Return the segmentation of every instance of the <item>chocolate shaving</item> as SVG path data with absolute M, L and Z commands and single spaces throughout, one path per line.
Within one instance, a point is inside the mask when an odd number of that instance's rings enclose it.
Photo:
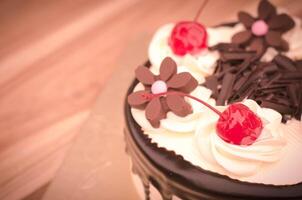
M 302 81 L 301 81 L 298 88 L 300 89 L 300 91 L 297 96 L 298 96 L 299 105 L 297 107 L 294 113 L 294 117 L 298 120 L 301 120 L 302 112 L 302 95 L 301 91 L 302 85 Z
M 275 56 L 274 60 L 272 60 L 284 69 L 290 71 L 295 71 L 297 70 L 296 67 L 295 67 L 293 62 L 287 57 L 283 55 L 279 54 L 280 55 Z
M 225 105 L 226 101 L 230 95 L 231 89 L 232 91 L 232 86 L 235 79 L 235 75 L 231 73 L 226 73 L 226 74 L 223 79 L 220 92 L 217 99 L 217 105 Z
M 284 105 L 280 103 L 271 101 L 261 100 L 259 101 L 258 101 L 260 105 L 261 106 L 266 108 L 270 108 L 276 110 L 282 114 L 289 114 L 293 112 L 293 110 L 289 107 L 287 106 L 289 105 Z
M 293 117 L 299 120 L 301 119 L 302 107 L 302 78 L 301 61 L 295 62 L 288 58 L 282 55 L 276 55 L 272 62 L 265 63 L 253 58 L 256 56 L 252 54 L 239 52 L 239 55 L 250 55 L 245 58 L 239 59 L 238 53 L 230 48 L 229 49 L 223 48 L 220 53 L 227 56 L 218 60 L 218 64 L 214 74 L 206 78 L 204 86 L 212 90 L 212 97 L 216 99 L 216 105 L 224 105 L 227 103 L 233 103 L 248 98 L 253 99 L 258 102 L 261 106 L 273 109 L 282 114 L 284 123 L 285 122 Z
M 231 51 L 229 50 L 236 51 L 241 51 L 245 49 L 243 49 L 238 45 L 234 43 L 219 43 L 213 46 L 209 47 L 209 50 L 214 51 L 214 50 L 223 51 Z
M 205 86 L 211 90 L 212 92 L 212 96 L 216 99 L 218 96 L 218 84 L 219 86 L 218 80 L 216 76 L 208 76 L 207 78 L 206 76 Z
M 249 58 L 255 55 L 255 53 L 254 52 L 244 51 L 246 52 L 240 51 L 242 52 L 237 51 L 234 51 L 230 52 L 223 52 L 221 53 L 221 57 L 222 61 L 232 60 L 235 61 L 240 60 L 244 60 Z

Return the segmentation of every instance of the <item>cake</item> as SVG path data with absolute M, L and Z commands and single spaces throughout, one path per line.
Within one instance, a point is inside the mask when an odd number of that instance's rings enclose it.
M 242 11 L 238 13 L 238 22 L 221 24 L 207 29 L 196 21 L 185 21 L 164 25 L 154 34 L 149 47 L 149 60 L 135 70 L 135 79 L 129 88 L 125 104 L 125 116 L 126 126 L 125 131 L 126 149 L 131 158 L 131 165 L 134 183 L 141 194 L 141 198 L 150 199 L 296 199 L 302 199 L 302 163 L 299 159 L 302 151 L 302 44 L 299 39 L 302 35 L 300 19 L 291 16 L 284 11 L 278 9 L 268 1 L 262 0 L 258 6 L 258 15 L 254 16 Z

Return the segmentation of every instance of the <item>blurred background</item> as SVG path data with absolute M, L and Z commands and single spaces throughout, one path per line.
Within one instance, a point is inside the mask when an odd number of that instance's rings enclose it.
M 103 102 L 97 100 L 98 95 L 102 93 L 104 87 L 109 84 L 129 84 L 108 82 L 112 77 L 131 70 L 146 59 L 148 44 L 154 32 L 160 25 L 185 19 L 192 19 L 202 1 L 198 0 L 121 0 L 117 1 L 107 0 L 0 0 L 0 199 L 7 200 L 40 200 L 54 178 L 73 142 L 75 135 L 85 131 L 81 130 L 82 125 L 86 122 L 92 110 Z M 255 11 L 258 1 L 234 0 L 211 0 L 200 17 L 200 21 L 207 25 L 213 25 L 223 21 L 231 21 L 236 19 L 236 13 L 240 10 Z M 301 1 L 297 0 L 284 1 L 280 0 L 271 1 L 287 9 L 292 13 L 301 17 Z M 114 105 L 107 105 L 107 109 L 122 114 Z M 116 121 L 108 122 L 122 124 L 122 116 Z M 115 93 L 125 94 L 123 90 Z M 131 71 L 128 80 L 132 79 Z M 114 93 L 111 98 L 115 98 Z

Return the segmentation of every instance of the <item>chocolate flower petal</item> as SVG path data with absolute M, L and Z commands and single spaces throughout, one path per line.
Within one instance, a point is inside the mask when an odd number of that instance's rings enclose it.
M 282 41 L 281 33 L 276 31 L 269 31 L 265 37 L 266 42 L 271 46 L 274 47 L 281 47 Z
M 136 91 L 138 92 L 131 93 L 127 98 L 127 100 L 130 105 L 130 106 L 141 109 L 145 107 L 147 102 L 149 102 L 149 100 L 150 99 L 146 98 L 149 94 L 149 92 L 145 91 Z
M 153 127 L 158 128 L 160 124 L 160 120 L 164 118 L 165 118 L 166 115 L 163 109 L 160 101 L 160 97 L 155 97 L 157 98 L 152 99 L 147 106 L 146 109 L 145 115 L 147 119 Z
M 182 72 L 182 73 L 177 74 L 172 77 L 167 83 L 168 88 L 172 88 L 186 93 L 190 93 L 192 91 L 197 87 L 198 83 L 197 81 L 190 73 L 186 72 Z
M 283 39 L 282 38 L 281 44 L 279 48 L 281 51 L 288 51 L 289 49 L 289 45 L 287 41 Z
M 183 99 L 185 98 L 178 95 L 167 95 L 166 100 L 168 106 L 173 113 L 179 116 L 183 117 L 191 113 L 192 113 L 192 109 L 190 105 Z
M 260 38 L 254 38 L 251 43 L 250 46 L 250 50 L 255 51 L 258 57 L 263 55 L 266 50 L 267 47 L 266 47 L 264 43 L 264 39 L 259 37 Z
M 274 16 L 275 14 L 276 16 L 276 9 L 270 2 L 266 0 L 262 0 L 259 5 L 258 8 L 258 14 L 260 19 L 266 20 Z
M 241 11 L 241 12 L 238 13 L 238 17 L 240 22 L 244 24 L 243 25 L 247 28 L 250 28 L 254 22 L 255 20 L 251 15 L 246 12 Z
M 249 43 L 249 42 L 252 37 L 252 33 L 248 30 L 244 30 L 246 31 L 239 32 L 234 35 L 233 36 L 232 38 L 232 42 L 236 44 L 245 44 Z
M 177 66 L 174 60 L 169 57 L 166 57 L 162 62 L 160 68 L 160 79 L 164 81 L 166 81 L 170 78 L 177 73 Z
M 135 75 L 138 80 L 143 84 L 146 85 L 150 85 L 155 82 L 155 77 L 152 73 L 147 67 L 139 66 L 135 71 Z
M 277 15 L 271 18 L 271 20 L 269 20 L 268 24 L 270 28 L 270 29 L 274 30 L 278 30 L 284 32 L 285 32 L 291 29 L 295 26 L 295 22 L 294 21 L 289 15 L 285 14 L 279 14 L 281 15 Z

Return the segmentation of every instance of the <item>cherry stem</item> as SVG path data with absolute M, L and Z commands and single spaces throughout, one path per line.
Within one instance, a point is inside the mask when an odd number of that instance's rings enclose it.
M 192 99 L 200 103 L 201 103 L 213 111 L 218 115 L 223 118 L 222 113 L 218 110 L 209 104 L 202 100 L 196 97 L 192 96 L 191 95 L 180 92 L 174 91 L 169 91 L 171 92 L 166 92 L 155 94 L 150 94 L 151 98 L 157 97 L 165 95 L 177 95 L 187 97 Z
M 198 19 L 201 13 L 205 7 L 208 2 L 208 0 L 204 0 L 199 9 L 195 17 L 194 18 L 195 23 Z

